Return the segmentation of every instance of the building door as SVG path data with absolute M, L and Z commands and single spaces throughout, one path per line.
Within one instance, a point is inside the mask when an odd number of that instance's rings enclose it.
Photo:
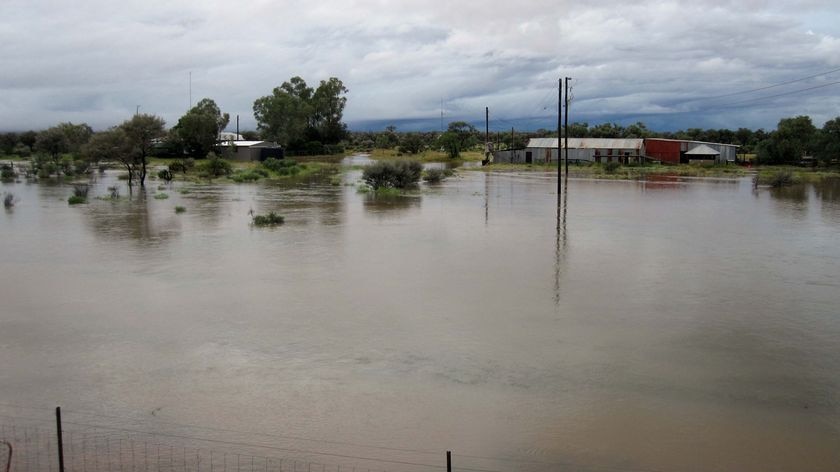
M 525 160 L 526 164 L 531 164 L 533 159 L 532 155 L 532 151 L 526 151 L 525 156 Z

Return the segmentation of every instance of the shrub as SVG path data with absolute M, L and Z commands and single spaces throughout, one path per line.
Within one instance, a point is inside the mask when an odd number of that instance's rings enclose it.
M 615 161 L 611 161 L 603 165 L 603 168 L 606 173 L 611 174 L 613 173 L 620 168 L 621 164 L 620 163 Z
M 161 192 L 163 193 L 158 193 L 154 195 L 154 198 L 159 200 L 168 199 L 169 197 L 169 195 L 165 193 Z
M 234 181 L 239 183 L 246 182 L 252 182 L 258 180 L 265 175 L 255 170 L 240 170 L 231 175 L 230 174 L 230 179 Z
M 430 184 L 434 184 L 439 183 L 447 177 L 451 176 L 453 173 L 453 171 L 446 169 L 428 169 L 423 176 L 423 180 Z
M 182 213 L 186 212 L 186 208 L 183 206 L 176 206 L 175 209 L 175 213 L 179 214 Z
M 116 186 L 111 186 L 113 187 L 108 187 L 109 195 L 110 199 L 119 199 L 120 195 L 119 192 L 119 188 Z
M 4 193 L 3 204 L 4 202 L 4 207 L 8 209 L 13 207 L 16 201 L 13 193 L 9 192 L 10 193 Z
M 167 182 L 169 182 L 173 179 L 173 175 L 170 169 L 163 169 L 158 172 L 158 177 Z
M 89 192 L 89 186 L 86 184 L 76 184 L 73 188 L 73 192 L 74 196 L 82 198 L 84 200 L 86 200 Z
M 16 172 L 14 171 L 14 167 L 10 164 L 3 164 L 0 168 L 0 179 L 5 180 L 14 180 L 17 176 Z
M 173 173 L 180 172 L 186 174 L 188 170 L 192 169 L 195 165 L 195 161 L 192 157 L 187 159 L 180 159 L 173 162 L 168 166 L 169 171 Z
M 794 184 L 795 180 L 791 172 L 789 171 L 778 171 L 770 177 L 769 185 L 774 188 L 777 188 Z
M 262 162 L 262 166 L 269 170 L 277 173 L 281 173 L 281 169 L 287 168 L 295 166 L 298 163 L 292 159 L 283 159 L 269 158 Z
M 365 168 L 363 172 L 363 179 L 367 185 L 376 190 L 383 188 L 391 188 L 404 189 L 416 185 L 420 179 L 422 172 L 422 164 L 416 161 L 380 161 Z
M 79 204 L 87 202 L 86 201 L 86 199 L 82 197 L 75 195 L 72 196 L 68 198 L 68 203 L 71 205 Z
M 253 224 L 256 226 L 271 226 L 278 225 L 284 223 L 284 217 L 277 214 L 273 212 L 271 212 L 266 215 L 253 215 Z
M 210 153 L 207 160 L 202 163 L 200 168 L 202 172 L 211 177 L 216 177 L 230 175 L 232 172 L 232 165 L 227 161 L 217 156 L 213 153 Z

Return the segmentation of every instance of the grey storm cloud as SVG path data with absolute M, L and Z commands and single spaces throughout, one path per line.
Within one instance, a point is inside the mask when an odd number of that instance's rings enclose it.
M 252 102 L 296 74 L 311 84 L 335 75 L 350 89 L 345 118 L 351 124 L 438 120 L 442 110 L 448 119 L 482 120 L 485 105 L 490 107 L 495 126 L 529 128 L 553 122 L 558 77 L 574 77 L 573 119 L 580 121 L 644 121 L 656 127 L 773 127 L 780 117 L 809 113 L 818 124 L 837 115 L 840 108 L 840 71 L 753 94 L 728 95 L 840 68 L 840 5 L 833 1 L 624 1 L 569 2 L 563 1 L 481 2 L 357 0 L 353 1 L 258 1 L 235 3 L 212 1 L 4 1 L 0 3 L 0 129 L 39 129 L 63 121 L 86 122 L 99 129 L 119 123 L 140 108 L 175 123 L 192 102 L 208 96 L 233 115 L 240 115 L 243 128 L 253 128 Z

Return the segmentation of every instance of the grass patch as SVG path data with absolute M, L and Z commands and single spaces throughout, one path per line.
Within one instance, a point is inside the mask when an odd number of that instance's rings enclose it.
M 284 223 L 284 217 L 277 214 L 273 212 L 271 212 L 266 215 L 254 215 L 252 221 L 253 225 L 259 227 L 270 226 L 274 226 L 279 225 Z
M 68 203 L 71 205 L 81 204 L 86 203 L 86 198 L 75 195 L 68 197 Z
M 180 214 L 186 212 L 186 208 L 183 206 L 176 206 L 174 210 L 176 214 Z
M 169 197 L 169 195 L 165 193 L 161 192 L 163 193 L 158 193 L 154 195 L 154 198 L 160 200 L 168 199 Z

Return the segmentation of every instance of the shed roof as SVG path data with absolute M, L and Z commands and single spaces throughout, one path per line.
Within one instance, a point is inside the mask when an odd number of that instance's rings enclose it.
M 277 143 L 268 141 L 227 141 L 221 144 L 225 146 L 233 145 L 237 147 L 279 147 Z
M 720 155 L 720 152 L 704 144 L 699 145 L 684 153 L 688 155 L 715 156 Z
M 641 149 L 643 143 L 643 139 L 629 138 L 625 139 L 605 138 L 568 138 L 568 145 L 570 149 L 633 149 L 637 150 Z M 530 138 L 527 148 L 558 148 L 558 138 Z M 562 144 L 565 149 L 565 139 L 562 139 Z

